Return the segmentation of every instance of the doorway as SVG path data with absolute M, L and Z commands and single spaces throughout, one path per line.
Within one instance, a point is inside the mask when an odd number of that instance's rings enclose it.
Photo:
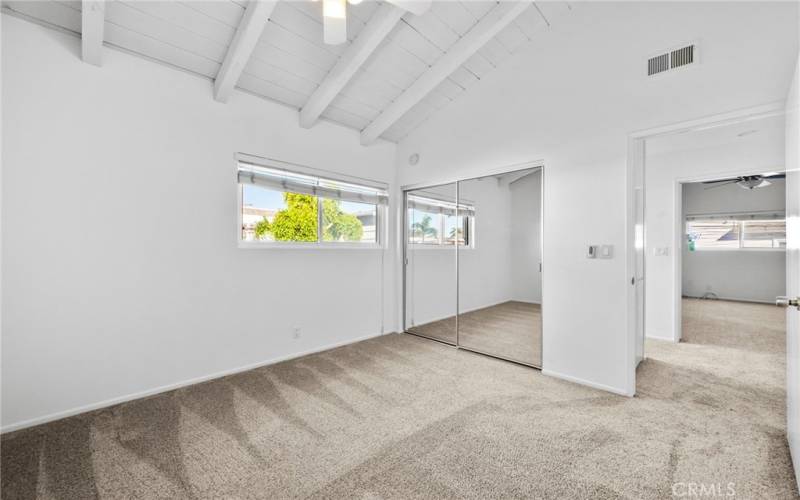
M 404 189 L 404 328 L 406 332 L 479 353 L 538 368 L 542 367 L 542 220 L 543 168 L 538 165 L 443 184 L 408 187 Z

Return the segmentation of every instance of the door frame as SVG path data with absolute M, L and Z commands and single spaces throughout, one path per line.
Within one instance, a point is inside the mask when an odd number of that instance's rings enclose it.
M 544 240 L 545 216 L 545 160 L 534 160 L 532 161 L 519 163 L 477 171 L 467 176 L 443 178 L 430 181 L 410 184 L 400 186 L 400 199 L 399 208 L 402 212 L 399 218 L 401 225 L 399 234 L 402 239 L 401 244 L 401 260 L 400 264 L 401 282 L 401 331 L 410 334 L 433 340 L 457 348 L 471 351 L 519 364 L 536 368 L 542 370 L 544 365 L 544 341 L 545 289 Z M 541 171 L 540 204 L 539 250 L 541 286 L 541 299 L 540 308 L 541 312 L 542 352 L 542 366 L 537 366 L 473 350 L 458 345 L 458 307 L 459 303 L 458 282 L 458 248 L 456 245 L 456 345 L 450 343 L 408 331 L 406 322 L 407 310 L 408 224 L 407 195 L 409 191 L 440 186 L 455 183 L 457 200 L 459 196 L 458 183 L 464 181 L 496 175 L 500 175 L 533 168 L 537 168 Z
M 785 111 L 785 101 L 778 101 L 740 109 L 632 132 L 627 135 L 626 195 L 626 281 L 635 284 L 636 270 L 636 182 L 637 170 L 645 174 L 646 160 L 646 140 L 661 136 L 725 126 L 748 121 L 783 115 Z M 629 286 L 626 298 L 627 307 L 626 315 L 627 325 L 626 358 L 629 362 L 627 381 L 627 394 L 633 396 L 636 392 L 636 379 L 637 355 L 636 344 L 638 335 L 642 335 L 646 340 L 646 325 L 643 332 L 637 332 L 637 315 L 645 316 L 647 297 L 645 292 L 640 310 L 637 306 L 636 301 L 635 286 Z M 642 203 L 646 207 L 647 194 L 645 176 L 642 174 Z M 646 215 L 643 230 L 646 242 Z M 643 256 L 643 267 L 646 262 L 646 247 Z M 646 268 L 643 268 L 646 287 Z M 676 187 L 680 187 L 681 182 L 677 182 Z

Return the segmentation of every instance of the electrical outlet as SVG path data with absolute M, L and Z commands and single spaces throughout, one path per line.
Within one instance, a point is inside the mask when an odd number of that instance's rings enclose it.
M 299 327 L 294 327 L 293 330 L 293 338 L 295 339 L 299 339 L 301 336 L 301 328 Z

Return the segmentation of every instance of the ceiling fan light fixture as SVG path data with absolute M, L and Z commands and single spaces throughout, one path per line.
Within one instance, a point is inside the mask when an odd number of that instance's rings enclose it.
M 346 42 L 347 38 L 346 25 L 346 10 L 347 0 L 323 0 L 323 17 L 324 43 L 332 45 L 337 45 Z
M 771 183 L 765 179 L 758 177 L 751 177 L 740 180 L 736 184 L 744 189 L 752 190 L 752 189 L 769 186 Z

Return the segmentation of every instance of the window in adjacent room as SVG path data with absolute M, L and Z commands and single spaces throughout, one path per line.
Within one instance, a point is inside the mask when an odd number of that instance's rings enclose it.
M 752 249 L 786 249 L 786 222 L 782 215 L 768 218 L 753 216 L 749 217 L 741 216 L 736 218 L 708 217 L 710 218 L 693 217 L 687 218 L 686 227 L 687 243 L 690 251 L 699 250 Z
M 278 246 L 282 244 L 300 244 L 338 246 L 345 244 L 360 246 L 379 245 L 388 198 L 386 187 L 370 181 L 358 182 L 341 180 L 288 170 L 283 168 L 269 167 L 240 161 L 238 165 L 238 180 L 240 187 L 240 238 L 241 242 L 266 243 Z

